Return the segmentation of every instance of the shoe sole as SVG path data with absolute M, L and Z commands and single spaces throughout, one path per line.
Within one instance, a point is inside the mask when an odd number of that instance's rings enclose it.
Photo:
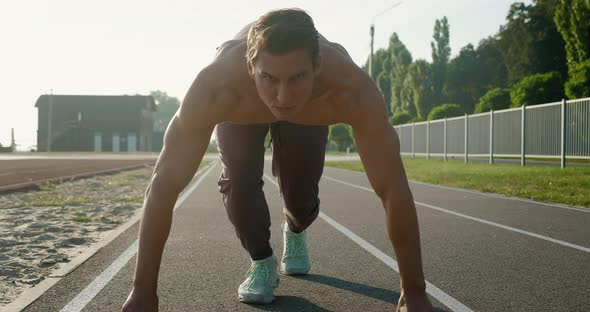
M 310 267 L 309 267 L 305 270 L 291 270 L 287 271 L 281 266 L 280 270 L 279 270 L 281 274 L 286 275 L 292 276 L 293 275 L 305 275 L 309 273 L 310 269 Z
M 275 298 L 274 294 L 267 295 L 257 294 L 238 294 L 238 301 L 243 303 L 262 304 L 266 304 L 270 303 L 275 300 Z M 278 288 L 280 281 L 278 278 L 276 284 L 273 288 L 273 293 L 276 288 Z

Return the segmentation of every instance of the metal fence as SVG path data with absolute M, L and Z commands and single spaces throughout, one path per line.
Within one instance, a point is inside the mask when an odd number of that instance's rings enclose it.
M 394 126 L 400 139 L 402 155 L 432 157 L 462 157 L 467 162 L 470 157 L 489 157 L 489 163 L 494 163 L 494 157 L 520 157 L 523 167 L 526 163 L 526 158 L 560 158 L 562 168 L 566 166 L 566 159 L 590 159 L 590 98 L 581 99 L 543 104 L 463 116 Z

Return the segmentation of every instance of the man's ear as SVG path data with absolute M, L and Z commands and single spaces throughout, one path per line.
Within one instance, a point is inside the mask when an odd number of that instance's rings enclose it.
M 247 68 L 249 76 L 253 79 L 254 79 L 254 67 L 253 69 L 254 65 L 249 61 L 247 61 Z

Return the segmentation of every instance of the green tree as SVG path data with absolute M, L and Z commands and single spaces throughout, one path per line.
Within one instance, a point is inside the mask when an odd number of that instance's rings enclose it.
M 532 75 L 524 78 L 519 82 L 513 86 L 510 96 L 512 102 L 511 107 L 519 107 L 523 105 L 537 105 L 560 100 L 564 97 L 563 85 L 560 74 L 556 72 L 548 72 L 550 73 Z
M 575 65 L 573 65 L 570 71 L 570 76 L 569 80 L 565 83 L 565 90 L 566 94 L 569 99 L 574 99 L 586 97 L 590 97 L 590 59 L 588 59 L 584 62 L 581 62 Z
M 392 112 L 391 111 L 391 72 L 382 71 L 378 76 L 376 82 L 378 88 L 381 92 L 384 98 L 384 99 L 386 106 L 387 116 L 391 116 Z
M 567 58 L 567 64 L 571 67 L 590 58 L 590 2 L 587 0 L 560 0 L 555 11 L 554 20 L 558 30 L 565 43 L 565 50 Z
M 338 151 L 346 151 L 346 148 L 353 145 L 353 138 L 352 138 L 350 126 L 343 124 L 336 124 L 329 127 L 329 140 L 337 145 Z
M 405 86 L 411 94 L 411 98 L 413 102 L 415 110 L 415 116 L 419 119 L 424 120 L 427 116 L 434 103 L 434 82 L 432 68 L 430 64 L 424 60 L 417 60 L 417 61 L 408 66 L 408 73 L 406 78 L 407 82 Z
M 428 116 L 428 120 L 434 120 L 453 117 L 460 116 L 465 114 L 465 112 L 461 106 L 457 104 L 443 104 L 433 108 L 430 112 Z
M 507 23 L 501 27 L 497 37 L 497 47 L 502 53 L 508 73 L 508 85 L 513 84 L 525 77 L 533 74 L 556 71 L 565 76 L 567 69 L 565 65 L 565 52 L 563 40 L 557 31 L 553 18 L 558 0 L 534 0 L 532 5 L 526 5 L 521 2 L 512 3 L 507 16 Z
M 481 97 L 475 109 L 474 113 L 480 113 L 487 112 L 491 110 L 497 110 L 506 109 L 510 107 L 510 89 L 502 88 L 494 88 Z
M 484 73 L 482 69 L 482 65 L 479 61 L 477 53 L 472 45 L 470 44 L 462 48 L 458 56 L 451 60 L 448 66 L 447 80 L 444 89 L 446 96 L 450 102 L 459 104 L 465 112 L 472 112 L 476 101 L 485 91 L 486 86 Z
M 397 33 L 394 33 L 390 38 L 389 45 L 391 65 L 392 66 L 391 75 L 391 85 L 390 89 L 391 99 L 391 113 L 394 114 L 398 111 L 403 111 L 403 104 L 404 100 L 403 96 L 404 80 L 407 74 L 407 68 L 412 62 L 412 57 L 410 52 L 398 37 Z M 404 105 L 408 107 L 408 104 Z
M 150 94 L 154 99 L 157 107 L 157 110 L 154 115 L 154 126 L 153 128 L 155 132 L 164 132 L 166 129 L 170 121 L 180 106 L 180 102 L 177 98 L 168 96 L 167 93 L 159 90 L 151 91 Z
M 434 99 L 436 103 L 440 103 L 444 101 L 443 94 L 443 87 L 446 80 L 446 71 L 451 51 L 449 41 L 449 24 L 446 16 L 439 20 L 437 19 L 435 22 L 433 39 L 435 40 L 431 42 L 432 54 L 432 61 L 433 85 Z

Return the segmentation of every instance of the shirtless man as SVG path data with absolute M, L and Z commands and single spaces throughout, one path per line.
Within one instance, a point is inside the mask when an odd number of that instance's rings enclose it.
M 270 303 L 274 298 L 274 290 L 278 286 L 277 259 L 269 242 L 270 217 L 262 189 L 262 172 L 264 160 L 264 140 L 270 126 L 273 148 L 273 174 L 278 177 L 284 203 L 285 221 L 281 226 L 285 246 L 280 266 L 282 274 L 306 274 L 310 269 L 305 229 L 317 218 L 319 207 L 318 184 L 323 168 L 328 124 L 345 123 L 352 127 L 357 148 L 371 185 L 382 202 L 386 215 L 388 234 L 394 248 L 400 271 L 401 296 L 396 311 L 431 311 L 432 307 L 426 295 L 416 211 L 400 156 L 399 138 L 388 122 L 384 100 L 372 79 L 354 63 L 343 47 L 326 39 L 317 32 L 310 16 L 297 8 L 269 12 L 245 28 L 232 39 L 221 45 L 213 62 L 198 74 L 166 132 L 163 147 L 147 190 L 139 236 L 139 246 L 133 288 L 122 311 L 158 311 L 157 279 L 164 246 L 170 230 L 174 203 L 178 195 L 195 174 L 214 130 L 223 167 L 218 183 L 228 215 L 244 248 L 249 252 L 252 262 L 245 281 L 238 287 L 238 300 L 249 303 Z

